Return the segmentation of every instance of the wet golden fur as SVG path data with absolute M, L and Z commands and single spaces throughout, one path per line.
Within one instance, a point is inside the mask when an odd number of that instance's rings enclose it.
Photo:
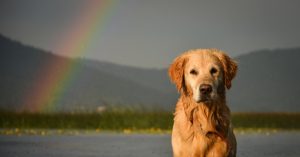
M 176 86 L 181 95 L 176 105 L 176 109 L 174 115 L 174 122 L 172 134 L 172 144 L 174 157 L 219 157 L 236 156 L 236 140 L 231 126 L 230 117 L 230 111 L 226 104 L 225 93 L 231 86 L 231 82 L 235 75 L 237 70 L 237 65 L 233 60 L 220 50 L 214 49 L 200 49 L 196 50 L 191 50 L 182 54 L 174 60 L 169 69 L 169 75 L 172 81 Z M 211 101 L 201 101 L 201 94 L 198 93 L 199 86 L 204 83 L 212 85 Z M 191 74 L 191 70 L 195 70 L 196 75 Z M 211 68 L 215 68 L 214 74 L 211 72 Z

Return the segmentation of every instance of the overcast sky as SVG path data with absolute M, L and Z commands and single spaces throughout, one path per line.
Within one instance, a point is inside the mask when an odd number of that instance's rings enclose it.
M 223 1 L 209 0 L 127 0 L 120 0 L 112 3 L 108 10 L 107 16 L 101 27 L 89 45 L 89 51 L 85 53 L 84 57 L 113 62 L 119 64 L 153 68 L 167 67 L 176 56 L 185 50 L 199 48 L 208 48 L 212 47 L 221 49 L 225 51 L 230 55 L 234 57 L 251 51 L 268 48 L 269 49 L 295 47 L 300 47 L 300 0 L 227 0 Z M 58 53 L 57 46 L 68 33 L 67 33 L 84 13 L 86 4 L 90 0 L 1 0 L 0 5 L 0 33 L 11 38 L 33 46 Z

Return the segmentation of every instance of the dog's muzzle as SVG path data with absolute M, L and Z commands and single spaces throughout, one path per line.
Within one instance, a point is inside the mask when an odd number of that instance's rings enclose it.
M 199 89 L 200 93 L 200 97 L 198 101 L 197 100 L 198 104 L 200 102 L 205 102 L 210 100 L 210 96 L 212 92 L 212 86 L 208 84 L 201 84 Z

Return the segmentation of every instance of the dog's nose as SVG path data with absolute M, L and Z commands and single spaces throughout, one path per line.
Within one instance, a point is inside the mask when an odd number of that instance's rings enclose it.
M 204 84 L 200 85 L 200 93 L 204 95 L 210 94 L 212 91 L 212 86 L 208 84 Z

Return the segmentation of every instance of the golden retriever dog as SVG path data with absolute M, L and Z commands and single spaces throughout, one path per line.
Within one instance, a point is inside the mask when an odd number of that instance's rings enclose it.
M 176 109 L 174 115 L 174 121 L 172 133 L 172 145 L 174 157 L 232 157 L 236 156 L 236 140 L 232 128 L 230 117 L 230 111 L 226 103 L 226 99 L 225 94 L 227 89 L 231 88 L 231 80 L 235 77 L 237 70 L 237 64 L 228 56 L 222 51 L 215 49 L 198 49 L 186 52 L 176 58 L 170 66 L 169 71 L 169 75 L 171 80 L 176 86 L 181 95 L 176 105 Z

